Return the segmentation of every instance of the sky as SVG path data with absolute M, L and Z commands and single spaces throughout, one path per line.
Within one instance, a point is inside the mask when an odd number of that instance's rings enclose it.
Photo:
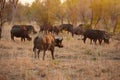
M 23 4 L 27 4 L 25 3 L 33 4 L 31 3 L 35 0 L 20 0 L 18 1 L 22 3 Z
M 23 4 L 27 4 L 25 3 L 33 4 L 31 3 L 35 0 L 20 0 L 18 1 L 22 3 Z M 60 0 L 63 2 L 65 0 Z

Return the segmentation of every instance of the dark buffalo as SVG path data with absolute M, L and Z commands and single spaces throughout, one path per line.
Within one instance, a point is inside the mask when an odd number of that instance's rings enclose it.
M 56 25 L 54 25 L 51 30 L 51 32 L 57 35 L 58 35 L 60 31 L 60 27 Z
M 45 34 L 47 35 L 37 36 L 34 40 L 34 45 L 33 50 L 35 54 L 35 59 L 36 57 L 36 50 L 38 49 L 37 55 L 39 59 L 39 54 L 42 49 L 43 51 L 43 59 L 44 61 L 45 54 L 47 50 L 50 50 L 51 51 L 52 59 L 56 59 L 54 57 L 54 47 L 56 46 L 60 48 L 63 47 L 62 42 L 63 38 L 56 38 L 51 34 Z
M 85 29 L 82 24 L 78 26 L 73 28 L 73 31 L 72 36 L 74 36 L 74 34 L 79 35 L 83 35 L 83 34 L 85 30 Z
M 105 43 L 109 44 L 109 38 L 110 38 L 107 32 L 101 30 L 97 30 L 87 29 L 86 31 L 85 29 L 84 35 L 83 33 L 84 37 L 83 40 L 85 44 L 86 39 L 89 38 L 92 44 L 92 41 L 94 41 L 96 45 L 96 41 L 97 41 L 98 39 L 100 46 L 103 39 Z
M 22 42 L 24 39 L 24 42 L 26 37 L 28 41 L 29 40 L 30 42 L 31 38 L 29 35 L 27 30 L 24 26 L 22 27 L 15 25 L 14 25 L 11 30 L 10 32 L 11 34 L 11 39 L 14 40 L 14 37 L 20 37 Z
M 48 32 L 52 32 L 54 34 L 58 35 L 60 31 L 60 27 L 55 25 L 56 26 L 49 25 Z M 45 29 L 46 26 L 42 25 L 40 27 L 40 31 L 38 32 L 42 32 L 46 31 L 46 27 Z
M 50 23 L 46 24 L 48 23 L 41 25 L 40 24 L 40 28 L 39 32 L 45 32 L 46 31 L 51 32 L 53 27 Z
M 19 27 L 21 27 L 27 30 L 28 34 L 33 33 L 34 34 L 38 33 L 37 32 L 32 25 L 14 25 L 13 27 L 21 28 Z
M 71 24 L 64 24 L 60 25 L 60 31 L 64 30 L 67 31 L 69 32 L 67 33 L 71 32 L 69 33 L 73 33 L 73 25 Z
M 45 26 L 44 25 L 40 25 L 40 29 L 39 32 L 41 32 L 45 31 Z
M 32 25 L 22 25 L 25 26 L 29 34 L 31 33 L 36 34 L 37 32 Z

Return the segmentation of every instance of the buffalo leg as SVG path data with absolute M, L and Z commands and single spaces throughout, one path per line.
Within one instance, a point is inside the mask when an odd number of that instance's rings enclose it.
M 25 38 L 23 38 L 23 39 L 25 43 Z
M 35 55 L 35 59 L 36 57 L 36 48 L 34 46 L 33 50 Z
M 38 58 L 39 60 L 39 56 L 40 50 L 39 48 L 37 55 L 38 53 Z
M 22 39 L 20 40 L 25 42 L 25 38 L 20 38 Z
M 55 59 L 54 56 L 54 49 L 51 49 L 51 53 L 53 61 Z
M 72 37 L 74 37 L 74 33 L 72 31 Z
M 43 61 L 44 59 L 46 50 L 44 50 L 43 55 Z
M 96 46 L 97 39 L 96 39 L 92 41 L 96 42 L 95 43 Z
M 92 39 L 90 39 L 90 44 L 92 44 Z
M 85 44 L 86 39 L 85 37 L 82 39 Z
M 99 39 L 99 43 L 101 46 L 102 40 L 102 39 Z
M 11 34 L 11 38 L 14 42 L 15 41 L 14 38 L 13 34 L 12 36 Z
M 21 38 L 21 41 L 23 41 L 23 38 Z

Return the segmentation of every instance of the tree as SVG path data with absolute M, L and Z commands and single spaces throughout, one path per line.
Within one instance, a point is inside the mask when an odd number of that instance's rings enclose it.
M 92 14 L 91 21 L 91 25 L 95 25 L 94 29 L 95 27 L 96 29 L 96 24 L 97 26 L 98 22 L 102 21 L 102 24 L 105 24 L 105 28 L 108 30 L 113 32 L 114 34 L 116 31 L 116 29 L 119 21 L 120 11 L 120 4 L 119 6 L 120 0 L 114 0 L 116 1 L 112 0 L 91 0 L 91 6 L 90 6 Z
M 2 28 L 3 25 L 6 21 L 6 19 L 4 15 L 5 11 L 5 8 L 6 0 L 0 0 L 0 38 L 1 40 Z
M 78 0 L 66 0 L 65 4 L 66 2 L 66 17 L 68 21 L 68 23 L 73 23 L 71 24 L 76 25 L 77 23 L 77 17 L 78 13 L 77 10 L 78 12 L 77 7 L 77 3 L 80 1 Z
M 56 5 L 59 7 L 56 7 L 56 13 L 55 14 L 57 19 L 59 19 L 61 24 L 65 23 L 64 22 L 65 14 L 65 6 L 63 2 L 62 4 Z
M 32 4 L 30 8 L 31 13 L 31 17 L 32 16 L 34 21 L 36 21 L 38 25 L 43 24 L 42 20 L 44 19 L 44 15 L 46 15 L 42 13 L 44 13 L 43 6 L 43 5 L 39 0 L 35 0 Z
M 11 24 L 14 24 L 15 17 L 16 13 L 17 5 L 19 0 L 9 0 L 10 5 L 11 3 L 12 11 L 12 20 Z
M 101 0 L 92 0 L 91 3 L 90 7 L 91 9 L 91 18 L 90 25 L 95 27 L 92 28 L 96 28 L 98 26 L 96 26 L 101 19 L 103 11 L 102 5 L 101 2 L 102 4 Z

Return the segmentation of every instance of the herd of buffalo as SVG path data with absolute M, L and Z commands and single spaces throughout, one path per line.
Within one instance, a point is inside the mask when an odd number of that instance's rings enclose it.
M 61 33 L 64 29 L 64 31 L 68 31 L 67 32 L 72 34 L 72 36 L 77 35 L 82 35 L 83 37 L 82 39 L 85 44 L 86 39 L 89 38 L 91 43 L 92 43 L 92 41 L 96 44 L 97 41 L 99 41 L 100 46 L 103 40 L 105 44 L 106 43 L 109 44 L 109 41 L 110 37 L 108 33 L 108 32 L 101 30 L 88 29 L 84 28 L 82 24 L 78 25 L 80 26 L 75 27 L 74 28 L 72 24 L 63 24 L 59 26 L 45 25 L 41 25 L 40 28 L 39 32 L 40 34 L 34 38 L 33 44 L 34 44 L 33 50 L 35 54 L 35 58 L 37 56 L 39 59 L 39 55 L 40 51 L 43 51 L 43 59 L 44 61 L 45 54 L 47 50 L 50 50 L 51 51 L 52 59 L 56 59 L 54 57 L 54 48 L 57 47 L 62 48 L 63 46 L 62 42 L 63 38 L 61 37 L 57 37 L 54 35 L 59 35 L 59 33 Z M 15 41 L 14 38 L 15 37 L 21 38 L 21 42 L 22 41 L 24 40 L 25 42 L 25 39 L 29 40 L 29 41 L 33 39 L 30 37 L 30 33 L 36 34 L 37 32 L 32 25 L 14 25 L 11 29 L 10 34 L 11 32 L 11 38 L 14 42 Z M 47 33 L 44 32 L 47 31 Z

